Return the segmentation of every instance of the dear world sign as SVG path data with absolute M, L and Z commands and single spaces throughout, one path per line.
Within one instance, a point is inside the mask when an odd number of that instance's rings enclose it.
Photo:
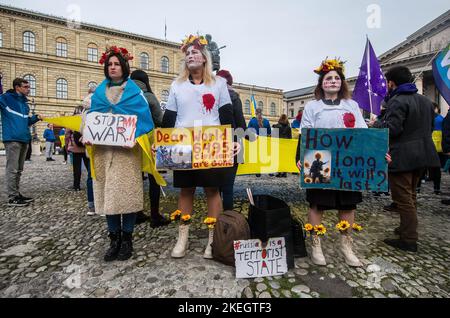
M 300 184 L 302 188 L 313 189 L 333 189 L 349 191 L 369 191 L 388 192 L 388 169 L 385 156 L 388 151 L 388 129 L 303 129 L 301 139 L 301 160 L 302 164 Z

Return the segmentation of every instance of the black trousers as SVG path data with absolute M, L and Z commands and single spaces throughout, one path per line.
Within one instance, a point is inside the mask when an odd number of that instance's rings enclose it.
M 160 215 L 159 214 L 160 196 L 161 190 L 160 186 L 157 183 L 153 175 L 150 174 L 148 175 L 149 179 L 149 194 L 151 210 L 151 215 L 154 216 Z
M 82 168 L 82 161 L 87 170 L 89 166 L 89 160 L 86 155 L 85 153 L 73 153 L 73 171 L 74 181 L 73 185 L 74 189 L 80 189 L 81 176 Z

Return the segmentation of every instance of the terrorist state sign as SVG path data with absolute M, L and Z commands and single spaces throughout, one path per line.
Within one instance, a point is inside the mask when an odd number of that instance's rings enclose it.
M 388 169 L 385 156 L 388 151 L 388 129 L 303 129 L 301 139 L 301 160 L 302 166 L 300 183 L 302 188 L 317 189 L 334 189 L 350 191 L 369 191 L 388 192 Z
M 231 126 L 212 126 L 204 127 L 200 126 L 193 128 L 178 128 L 156 129 L 155 134 L 156 160 L 156 168 L 160 170 L 191 170 L 232 167 L 234 164 L 233 136 Z
M 284 237 L 279 238 L 270 238 L 265 248 L 263 247 L 260 240 L 246 240 L 234 241 L 235 260 L 236 270 L 236 278 L 251 278 L 277 276 L 285 274 L 288 271 L 286 257 L 286 247 Z
M 94 112 L 87 114 L 83 134 L 83 139 L 95 145 L 126 146 L 133 146 L 135 143 L 135 136 L 137 120 L 137 116 L 133 115 L 121 115 L 106 113 Z

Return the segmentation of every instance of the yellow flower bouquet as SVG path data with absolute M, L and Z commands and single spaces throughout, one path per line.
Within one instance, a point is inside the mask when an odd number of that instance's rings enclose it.
M 177 210 L 170 215 L 170 220 L 172 221 L 176 221 L 180 219 L 182 212 L 179 210 Z
M 314 227 L 314 232 L 315 232 L 317 236 L 323 236 L 325 235 L 327 231 L 326 227 L 322 224 L 315 226 Z
M 203 223 L 207 225 L 209 229 L 214 229 L 215 225 L 217 221 L 217 219 L 216 218 L 209 217 L 205 218 L 205 219 Z

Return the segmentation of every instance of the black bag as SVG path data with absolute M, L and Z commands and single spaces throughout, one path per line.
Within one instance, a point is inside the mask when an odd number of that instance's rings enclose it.
M 252 197 L 255 205 L 250 205 L 250 208 L 248 216 L 248 221 L 250 228 L 252 239 L 260 239 L 263 243 L 267 242 L 270 238 L 281 237 L 285 238 L 287 257 L 286 256 L 288 268 L 290 269 L 295 267 L 294 260 L 294 244 L 292 225 L 292 220 L 289 206 L 284 201 L 268 195 L 257 195 Z
M 227 265 L 235 266 L 234 243 L 235 240 L 246 240 L 250 239 L 250 230 L 246 218 L 240 213 L 233 211 L 224 211 L 218 218 L 214 230 L 214 234 L 212 246 L 212 253 L 215 260 Z
M 293 219 L 292 220 L 292 227 L 294 246 L 294 257 L 296 258 L 300 258 L 307 257 L 307 252 L 305 244 L 306 234 L 305 230 L 304 229 L 304 225 L 301 221 L 297 221 Z

